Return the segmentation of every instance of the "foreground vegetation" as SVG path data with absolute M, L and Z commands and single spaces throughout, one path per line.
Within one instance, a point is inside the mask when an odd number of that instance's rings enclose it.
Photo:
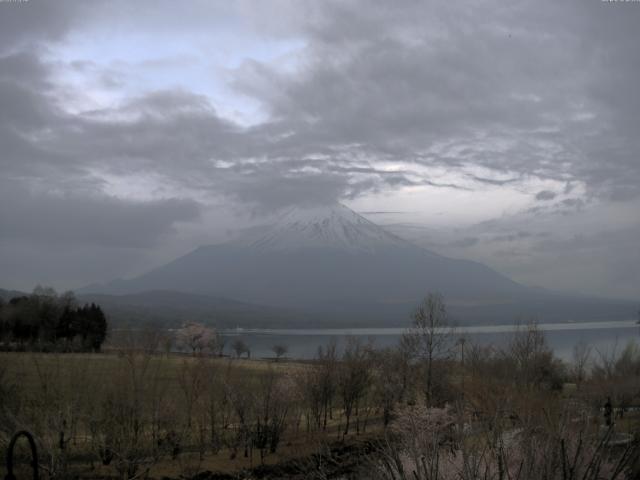
M 177 334 L 187 354 L 169 353 L 166 336 L 150 330 L 123 338 L 106 353 L 0 353 L 0 441 L 4 449 L 13 432 L 24 428 L 34 434 L 39 446 L 41 473 L 46 478 L 196 478 L 320 478 L 439 479 L 597 479 L 638 478 L 638 417 L 632 407 L 640 402 L 640 349 L 632 343 L 621 352 L 598 352 L 579 344 L 570 365 L 555 358 L 535 323 L 524 324 L 504 348 L 479 347 L 459 337 L 447 326 L 444 302 L 432 294 L 416 310 L 413 326 L 395 349 L 376 350 L 374 346 L 351 338 L 339 351 L 336 344 L 327 345 L 309 362 L 242 360 L 240 347 L 233 358 L 223 358 L 213 332 L 191 324 Z

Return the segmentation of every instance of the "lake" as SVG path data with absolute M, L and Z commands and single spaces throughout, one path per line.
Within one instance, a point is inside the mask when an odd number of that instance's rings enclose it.
M 338 349 L 343 346 L 347 337 L 355 336 L 367 341 L 372 341 L 378 348 L 395 346 L 406 329 L 402 328 L 350 328 L 346 329 L 244 329 L 226 330 L 220 333 L 227 339 L 226 354 L 231 352 L 230 343 L 239 336 L 251 348 L 251 356 L 255 358 L 273 357 L 272 347 L 277 344 L 288 346 L 288 358 L 308 359 L 314 357 L 319 346 L 325 346 L 334 338 L 338 343 Z M 633 320 L 627 321 L 570 323 L 556 323 L 538 324 L 539 329 L 544 331 L 549 344 L 557 356 L 570 361 L 574 345 L 582 340 L 594 348 L 594 355 L 598 352 L 610 352 L 614 349 L 621 351 L 630 339 L 640 340 L 640 326 Z M 470 342 L 487 345 L 505 346 L 518 327 L 514 325 L 499 325 L 495 326 L 474 326 L 456 327 L 455 336 L 465 336 Z

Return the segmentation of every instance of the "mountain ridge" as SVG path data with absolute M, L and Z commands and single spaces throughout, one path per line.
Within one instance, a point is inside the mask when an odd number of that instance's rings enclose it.
M 443 294 L 455 320 L 461 323 L 506 323 L 527 315 L 534 315 L 541 321 L 578 321 L 587 319 L 630 318 L 630 303 L 571 297 L 521 285 L 487 266 L 474 261 L 448 258 L 415 245 L 387 231 L 342 205 L 302 207 L 287 209 L 271 225 L 222 244 L 201 246 L 186 254 L 135 278 L 115 281 L 94 289 L 100 293 L 116 295 L 133 294 L 151 290 L 169 290 L 192 294 L 223 297 L 247 304 L 306 313 L 291 320 L 298 325 L 316 323 L 345 325 L 407 325 L 411 310 L 428 291 L 437 291 Z

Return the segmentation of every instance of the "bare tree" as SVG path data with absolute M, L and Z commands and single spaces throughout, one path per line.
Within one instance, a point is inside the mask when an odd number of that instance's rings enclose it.
M 177 378 L 179 386 L 184 398 L 184 405 L 186 414 L 187 428 L 191 429 L 194 408 L 200 397 L 204 392 L 204 388 L 206 384 L 206 373 L 207 369 L 204 358 L 199 357 L 195 359 L 186 358 L 182 360 L 181 364 L 178 370 L 178 374 Z
M 96 386 L 97 380 L 91 376 L 87 362 L 65 362 L 62 355 L 44 357 L 34 353 L 31 358 L 36 375 L 29 401 L 24 403 L 18 411 L 21 417 L 22 428 L 27 428 L 38 437 L 40 452 L 40 468 L 47 474 L 48 478 L 64 478 L 69 475 L 69 446 L 78 439 L 79 424 L 89 412 L 83 407 L 87 400 L 88 390 L 93 390 Z
M 431 404 L 433 400 L 433 365 L 435 359 L 447 355 L 450 351 L 453 332 L 449 324 L 446 307 L 443 296 L 438 293 L 430 293 L 420 302 L 413 315 L 413 327 L 404 335 L 408 337 L 404 342 L 415 347 L 416 353 L 426 364 L 425 392 L 427 404 Z
M 255 403 L 256 399 L 254 394 L 256 386 L 253 378 L 247 379 L 238 374 L 240 370 L 229 367 L 224 380 L 224 385 L 226 400 L 233 410 L 235 420 L 233 428 L 235 435 L 230 441 L 231 459 L 236 458 L 239 447 L 243 447 L 244 453 L 244 457 L 249 457 L 251 450 L 251 418 L 255 410 Z
M 282 435 L 286 428 L 288 415 L 294 388 L 294 383 L 289 376 L 279 374 L 270 367 L 258 380 L 254 393 L 255 417 L 252 428 L 252 445 L 259 449 L 262 464 L 267 451 L 275 454 Z
M 160 378 L 164 369 L 154 356 L 132 350 L 122 352 L 118 360 L 123 363 L 111 376 L 100 397 L 100 401 L 92 415 L 90 426 L 91 439 L 96 453 L 104 465 L 110 465 L 117 471 L 119 478 L 130 480 L 147 476 L 150 468 L 160 458 L 156 451 L 157 444 L 152 444 L 149 433 L 158 415 L 154 408 L 150 408 L 149 398 L 158 398 L 162 394 Z M 160 432 L 155 432 L 156 438 Z
M 336 372 L 337 360 L 337 345 L 335 340 L 331 340 L 325 348 L 319 347 L 317 356 L 318 374 L 318 384 L 320 391 L 320 400 L 323 412 L 323 430 L 326 430 L 328 419 L 332 419 L 332 414 L 333 400 L 336 394 L 337 384 Z
M 553 356 L 553 352 L 547 341 L 545 334 L 538 326 L 536 320 L 529 320 L 526 324 L 516 329 L 505 353 L 508 360 L 512 363 L 514 376 L 513 380 L 516 384 L 527 387 L 538 386 L 543 383 L 551 387 L 560 387 L 562 382 L 563 366 L 561 362 Z
M 286 355 L 288 351 L 288 347 L 285 345 L 281 344 L 277 344 L 272 347 L 272 350 L 276 356 L 276 361 L 277 361 L 282 357 Z
M 582 340 L 574 345 L 572 353 L 572 373 L 575 381 L 579 384 L 585 380 L 587 373 L 588 365 L 591 359 L 592 347 L 584 341 Z
M 204 376 L 203 406 L 205 423 L 208 424 L 209 434 L 209 443 L 213 453 L 217 453 L 222 444 L 223 430 L 227 426 L 230 406 L 226 400 L 224 389 L 224 378 L 222 370 L 217 366 L 215 361 L 211 361 L 207 366 Z
M 214 334 L 210 337 L 208 345 L 209 350 L 211 354 L 218 357 L 222 357 L 224 353 L 224 349 L 226 344 L 225 338 L 216 331 L 214 331 Z
M 322 410 L 322 390 L 320 380 L 321 376 L 320 369 L 317 365 L 312 365 L 300 371 L 299 371 L 295 377 L 297 389 L 299 393 L 300 398 L 305 410 L 307 433 L 311 430 L 312 423 L 318 430 L 321 426 Z
M 386 428 L 390 421 L 395 405 L 404 397 L 408 384 L 408 364 L 402 350 L 388 348 L 373 353 L 373 359 L 376 367 L 373 373 L 373 382 L 375 398 L 378 406 L 382 407 L 383 415 L 383 424 Z
M 342 359 L 339 365 L 338 384 L 338 390 L 342 400 L 344 413 L 346 420 L 344 435 L 349 434 L 350 422 L 354 410 L 357 418 L 360 403 L 371 383 L 370 356 L 370 349 L 365 347 L 357 337 L 348 337 L 347 344 Z
M 247 355 L 247 359 L 250 355 L 250 350 L 248 346 L 241 338 L 236 338 L 238 339 L 234 340 L 231 346 L 236 355 L 237 358 L 240 358 L 245 352 Z
M 618 357 L 618 340 L 617 338 L 611 348 L 607 348 L 602 350 L 596 349 L 597 356 L 593 365 L 593 374 L 606 380 L 609 380 L 615 377 L 615 367 Z
M 312 424 L 314 428 L 326 430 L 328 421 L 332 416 L 332 403 L 336 394 L 337 384 L 338 363 L 336 351 L 336 343 L 334 339 L 325 347 L 319 346 L 314 362 L 298 372 L 296 378 L 299 396 L 306 411 L 307 433 L 311 430 Z

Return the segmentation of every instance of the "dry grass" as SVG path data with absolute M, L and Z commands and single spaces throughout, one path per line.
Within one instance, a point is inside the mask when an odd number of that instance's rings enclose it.
M 91 423 L 98 415 L 108 391 L 114 392 L 113 384 L 127 388 L 128 379 L 137 378 L 133 368 L 141 368 L 139 374 L 153 376 L 154 390 L 160 392 L 169 410 L 167 414 L 177 429 L 185 429 L 185 408 L 184 373 L 203 366 L 210 371 L 217 371 L 220 379 L 232 377 L 236 383 L 244 384 L 250 390 L 259 387 L 262 378 L 267 375 L 294 375 L 309 368 L 309 363 L 284 360 L 276 361 L 222 358 L 199 358 L 181 354 L 159 355 L 138 355 L 139 360 L 133 361 L 128 355 L 114 351 L 100 354 L 76 353 L 59 354 L 49 353 L 0 353 L 0 381 L 7 396 L 4 407 L 18 420 L 15 426 L 5 425 L 0 447 L 5 446 L 10 432 L 18 428 L 26 428 L 41 437 L 49 436 L 43 447 L 55 450 L 60 423 L 58 416 L 73 418 L 77 423 L 66 451 L 73 471 L 83 479 L 115 474 L 112 467 L 102 466 L 92 445 Z M 241 448 L 223 444 L 217 451 L 206 449 L 201 459 L 195 444 L 196 433 L 188 433 L 176 460 L 166 453 L 153 462 L 150 472 L 151 478 L 171 477 L 176 478 L 206 470 L 231 473 L 257 466 L 262 461 L 256 450 L 247 458 Z M 293 402 L 287 428 L 283 435 L 276 453 L 269 453 L 264 459 L 265 464 L 275 464 L 286 460 L 302 458 L 317 452 L 321 445 L 342 439 L 342 419 L 339 409 L 335 407 L 326 432 L 308 431 L 302 406 Z M 380 419 L 372 414 L 367 421 L 368 433 L 357 438 L 363 438 L 379 429 Z M 223 379 L 217 387 L 221 399 L 224 395 L 225 383 Z M 142 397 L 146 405 L 151 405 L 153 394 Z M 228 434 L 231 439 L 237 420 L 233 420 Z M 82 402 L 76 413 L 70 413 L 76 402 Z M 233 413 L 233 405 L 226 408 Z M 259 400 L 259 394 L 252 393 Z

